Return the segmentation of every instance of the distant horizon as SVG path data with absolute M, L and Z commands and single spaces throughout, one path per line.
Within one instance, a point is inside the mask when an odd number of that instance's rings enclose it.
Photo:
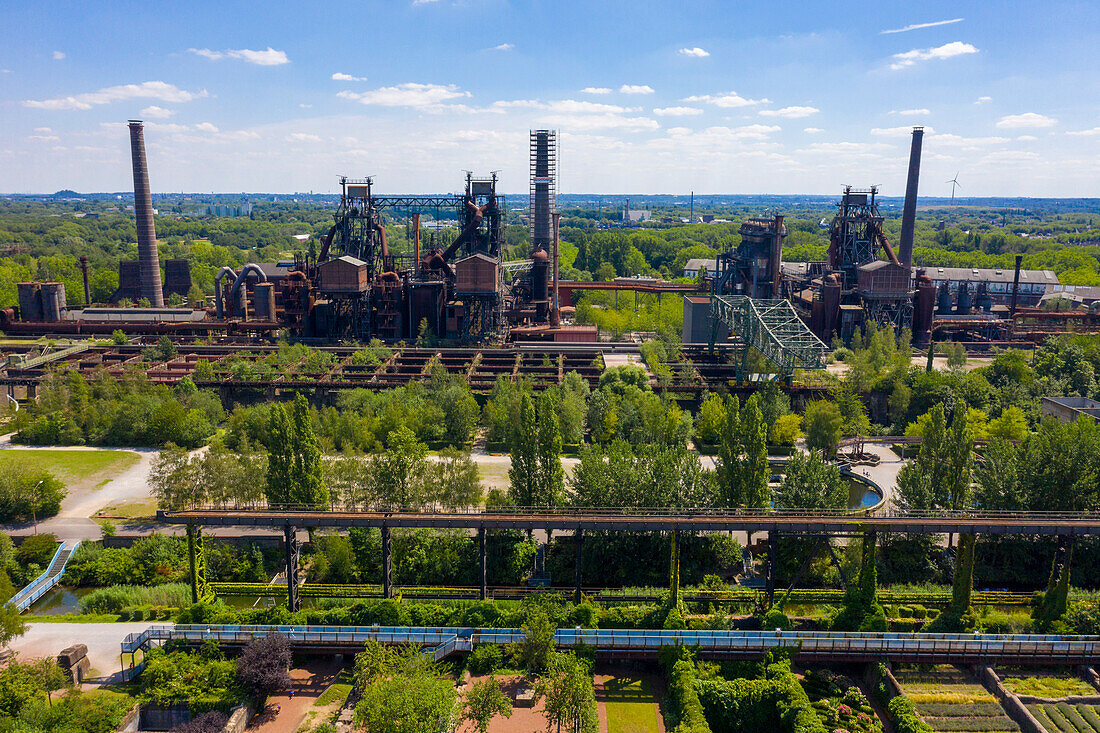
M 213 192 L 191 191 L 151 191 L 153 197 L 205 197 L 215 196 L 262 197 L 275 196 L 336 197 L 340 195 L 339 189 L 331 192 L 309 191 L 225 191 Z M 839 199 L 843 191 L 832 193 L 708 193 L 694 192 L 696 205 L 706 205 L 706 198 L 771 198 L 794 199 L 800 198 Z M 954 206 L 966 206 L 967 202 L 987 202 L 1020 200 L 1041 202 L 1050 201 L 1100 202 L 1100 197 L 983 195 L 965 196 L 955 195 Z M 0 198 L 51 198 L 64 191 L 71 191 L 80 197 L 112 197 L 133 198 L 133 190 L 105 191 L 77 191 L 73 189 L 60 189 L 53 192 L 24 193 L 20 192 L 0 192 Z M 654 198 L 689 198 L 693 193 L 642 193 L 638 192 L 620 193 L 568 193 L 558 192 L 558 199 L 603 197 L 613 199 L 637 198 L 642 201 Z M 398 191 L 377 191 L 378 196 L 416 196 L 449 195 L 457 192 L 452 190 Z M 952 200 L 950 196 L 922 196 L 918 197 L 918 206 L 945 203 L 950 206 Z M 501 192 L 501 196 L 511 200 L 525 200 L 529 192 L 511 192 Z M 880 192 L 875 199 L 880 201 L 901 202 L 905 195 L 888 195 Z

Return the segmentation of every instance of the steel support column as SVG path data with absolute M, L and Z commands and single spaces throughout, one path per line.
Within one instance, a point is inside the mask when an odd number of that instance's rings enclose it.
M 300 609 L 300 601 L 298 591 L 298 563 L 300 552 L 300 546 L 297 539 L 296 529 L 292 526 L 284 525 L 284 541 L 286 576 L 288 595 L 287 606 L 289 611 L 293 613 Z
M 575 532 L 574 536 L 575 552 L 575 571 L 574 604 L 580 604 L 582 597 L 582 556 L 584 537 L 584 530 L 579 528 Z
M 479 596 L 482 601 L 487 600 L 487 541 L 486 530 L 483 526 L 478 529 L 479 553 Z
M 391 531 L 389 525 L 383 524 L 381 528 L 382 556 L 382 574 L 383 596 L 386 598 L 392 598 L 393 594 L 392 581 L 392 562 Z
M 765 607 L 770 609 L 774 601 L 775 584 L 778 555 L 779 530 L 769 530 L 768 535 L 769 546 L 766 573 L 765 600 L 764 598 Z

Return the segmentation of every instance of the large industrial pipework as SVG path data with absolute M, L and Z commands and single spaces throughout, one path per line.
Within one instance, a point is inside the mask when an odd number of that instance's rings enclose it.
M 134 190 L 134 203 L 139 254 L 141 291 L 152 307 L 162 308 L 164 304 L 154 222 L 147 162 L 143 134 L 143 123 L 139 120 L 129 120 L 129 127 L 131 144 Z
M 249 271 L 255 272 L 258 276 L 260 282 L 268 282 L 267 277 L 260 267 L 254 263 L 248 263 L 242 267 L 233 284 L 229 297 L 229 301 L 237 306 L 238 314 L 242 316 L 246 315 L 244 305 L 247 303 L 245 294 L 239 294 Z
M 905 267 L 908 272 L 912 267 L 916 212 L 923 132 L 923 127 L 914 127 L 912 133 L 912 140 L 905 197 L 899 244 L 899 256 L 900 264 Z
M 219 270 L 214 279 L 215 289 L 215 302 L 216 316 L 219 320 L 224 318 L 225 313 L 224 302 L 224 294 L 222 286 L 222 280 L 226 274 L 235 280 L 237 275 L 236 271 L 226 265 Z

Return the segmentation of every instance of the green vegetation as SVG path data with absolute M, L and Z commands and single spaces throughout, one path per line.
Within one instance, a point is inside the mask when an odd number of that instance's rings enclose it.
M 47 471 L 60 481 L 68 485 L 100 482 L 113 478 L 134 465 L 141 459 L 135 452 L 106 450 L 85 451 L 36 449 L 34 450 L 9 450 L 0 452 L 0 471 L 7 473 L 13 467 L 18 466 L 30 471 Z
M 1064 702 L 1055 704 L 1027 705 L 1028 709 L 1048 733 L 1095 733 L 1100 731 L 1100 706 L 1079 704 L 1073 705 Z
M 67 494 L 64 484 L 48 471 L 18 462 L 7 462 L 8 465 L 0 465 L 0 523 L 20 522 L 48 518 L 58 513 L 62 501 Z
M 136 369 L 117 379 L 103 372 L 90 381 L 76 372 L 50 372 L 41 384 L 38 401 L 29 403 L 13 417 L 11 426 L 16 432 L 13 442 L 40 445 L 159 446 L 169 442 L 192 448 L 202 445 L 214 432 L 214 426 L 226 417 L 216 393 L 196 389 L 190 380 L 186 379 L 173 389 L 149 382 L 143 371 Z
M 1002 676 L 1002 682 L 1007 689 L 1018 695 L 1028 695 L 1043 698 L 1056 698 L 1070 696 L 1088 696 L 1097 694 L 1097 690 L 1089 684 L 1079 678 L 1067 675 L 1061 676 L 1049 673 L 1040 676 L 1036 675 L 1030 675 L 1026 677 L 1008 676 Z
M 616 677 L 606 681 L 603 686 L 608 726 L 608 733 L 656 733 L 658 729 L 656 710 L 653 694 L 646 680 L 627 677 Z
M 24 733 L 112 733 L 119 725 L 134 703 L 127 694 L 104 690 L 84 692 L 74 688 L 66 680 L 53 658 L 17 660 L 6 665 L 0 672 L 0 730 Z
M 895 670 L 894 674 L 901 686 L 903 693 L 912 703 L 917 715 L 934 731 L 952 733 L 964 731 L 1007 732 L 1019 730 L 1019 726 L 1009 718 L 995 698 L 989 693 L 968 673 L 957 668 L 945 665 L 937 665 L 926 671 L 915 669 Z
M 190 588 L 188 584 L 174 583 L 151 586 L 115 585 L 98 589 L 80 599 L 81 612 L 87 614 L 115 614 L 132 607 L 143 606 L 179 608 L 190 604 Z

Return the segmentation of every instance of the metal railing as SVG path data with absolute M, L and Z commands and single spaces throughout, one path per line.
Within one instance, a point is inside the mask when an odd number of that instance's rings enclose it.
M 67 542 L 62 542 L 56 551 L 50 563 L 42 574 L 28 584 L 12 597 L 9 602 L 13 604 L 21 612 L 26 611 L 33 603 L 58 584 L 68 560 L 80 545 L 82 541 L 77 541 L 71 545 Z
M 323 507 L 300 504 L 285 504 L 271 505 L 263 501 L 226 504 L 199 504 L 157 512 L 168 518 L 186 519 L 185 513 L 304 513 L 308 514 L 365 513 L 392 516 L 433 517 L 443 515 L 462 517 L 548 518 L 629 517 L 683 519 L 701 518 L 710 519 L 810 519 L 860 517 L 866 511 L 861 509 L 775 508 L 678 507 L 649 507 L 635 506 L 613 507 L 536 506 L 450 507 L 427 505 L 412 507 L 378 504 L 332 503 Z M 911 520 L 956 520 L 1077 521 L 1100 520 L 1100 510 L 1079 511 L 947 510 L 905 510 L 890 508 L 875 512 L 875 518 Z
M 556 631 L 556 643 L 560 648 L 583 644 L 605 651 L 655 652 L 672 644 L 694 646 L 711 653 L 757 654 L 778 647 L 791 649 L 804 656 L 859 658 L 874 655 L 914 658 L 970 658 L 1009 657 L 1069 663 L 1093 658 L 1100 653 L 1100 636 L 870 633 L 860 632 L 610 630 L 575 628 Z M 213 640 L 220 643 L 241 645 L 270 634 L 284 634 L 293 645 L 323 647 L 343 646 L 356 647 L 372 639 L 387 644 L 413 644 L 432 648 L 433 658 L 439 659 L 455 651 L 468 650 L 481 643 L 506 644 L 519 642 L 525 637 L 521 629 L 448 628 L 422 627 L 240 626 L 179 625 L 150 627 L 139 634 L 129 634 L 122 643 L 123 655 L 147 650 L 152 643 L 173 640 L 197 643 Z

